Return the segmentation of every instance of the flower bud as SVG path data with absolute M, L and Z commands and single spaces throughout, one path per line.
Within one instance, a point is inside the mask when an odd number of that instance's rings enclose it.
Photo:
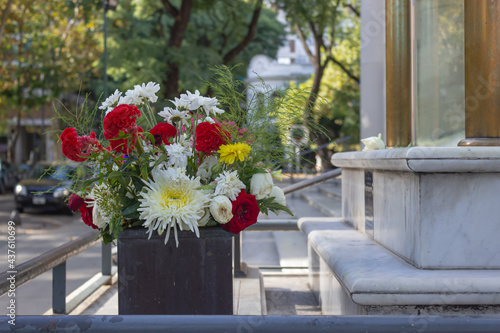
M 286 198 L 284 193 L 282 189 L 277 186 L 273 186 L 271 193 L 270 192 L 269 197 L 274 197 L 274 202 L 275 202 L 284 206 L 286 206 Z M 275 214 L 278 215 L 281 211 L 280 209 L 279 211 L 275 211 Z
M 265 198 L 272 191 L 273 183 L 272 177 L 268 171 L 264 173 L 258 173 L 253 175 L 250 182 L 250 193 L 255 196 L 257 200 Z

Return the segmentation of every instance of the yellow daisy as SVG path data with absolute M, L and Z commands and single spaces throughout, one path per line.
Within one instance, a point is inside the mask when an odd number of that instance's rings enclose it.
M 233 164 L 236 158 L 242 162 L 249 154 L 252 148 L 248 144 L 242 143 L 234 143 L 236 144 L 222 145 L 220 146 L 218 152 L 220 155 L 219 161 L 228 164 Z

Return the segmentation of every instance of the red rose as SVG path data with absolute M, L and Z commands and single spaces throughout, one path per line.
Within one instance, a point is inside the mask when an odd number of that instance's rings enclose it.
M 81 162 L 85 161 L 92 151 L 92 147 L 93 148 L 103 149 L 98 141 L 94 132 L 91 132 L 90 136 L 79 136 L 74 128 L 70 127 L 64 130 L 60 136 L 62 143 L 62 149 L 63 153 L 67 158 L 77 162 Z
M 248 194 L 242 189 L 236 200 L 232 202 L 232 208 L 233 218 L 227 223 L 221 225 L 224 230 L 237 234 L 251 225 L 255 223 L 260 212 L 256 199 L 254 195 Z
M 141 116 L 140 110 L 134 105 L 121 104 L 108 113 L 103 120 L 104 138 L 110 141 L 111 149 L 118 153 L 129 154 L 133 149 L 133 145 L 135 144 L 139 130 L 135 120 Z M 119 136 L 120 132 L 131 135 L 131 138 L 115 139 Z
M 71 210 L 75 211 L 80 209 L 83 204 L 84 206 L 84 199 L 79 196 L 76 194 L 72 193 L 69 198 L 68 201 L 68 205 Z
M 158 123 L 157 125 L 152 128 L 149 132 L 154 136 L 155 140 L 155 145 L 160 145 L 162 141 L 165 145 L 169 145 L 168 139 L 176 136 L 177 132 L 176 128 L 172 125 L 167 123 Z
M 208 122 L 201 122 L 196 128 L 196 138 L 195 149 L 200 152 L 210 153 L 219 149 L 220 146 L 227 143 L 225 139 L 229 138 L 229 133 L 223 131 L 220 125 L 216 124 L 211 124 Z
M 87 204 L 83 204 L 79 209 L 83 222 L 94 229 L 98 229 L 98 227 L 97 226 L 93 224 L 92 215 L 93 211 L 93 207 L 91 206 L 87 206 Z

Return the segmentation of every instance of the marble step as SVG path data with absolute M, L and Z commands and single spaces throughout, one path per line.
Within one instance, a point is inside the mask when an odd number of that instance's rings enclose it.
M 338 217 L 342 216 L 342 203 L 340 198 L 329 197 L 323 194 L 319 193 L 310 192 L 308 193 L 303 193 L 302 198 L 306 203 L 324 215 L 322 216 L 329 216 Z M 309 217 L 318 217 L 316 216 L 306 216 Z
M 337 187 L 335 185 L 334 187 L 330 186 L 318 186 L 317 188 L 318 192 L 328 197 L 333 198 L 341 199 L 342 193 L 341 187 Z

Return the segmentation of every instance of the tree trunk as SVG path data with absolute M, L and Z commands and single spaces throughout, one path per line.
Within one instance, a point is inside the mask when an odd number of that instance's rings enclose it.
M 193 4 L 193 0 L 183 0 L 179 10 L 172 6 L 168 0 L 162 0 L 162 2 L 167 11 L 174 17 L 175 22 L 170 31 L 170 37 L 167 43 L 167 49 L 174 48 L 180 49 L 189 21 L 190 14 Z M 173 62 L 169 56 L 166 61 L 167 69 L 167 73 L 162 83 L 165 88 L 164 96 L 168 99 L 172 99 L 178 95 L 179 91 L 179 87 L 180 67 L 178 62 Z

